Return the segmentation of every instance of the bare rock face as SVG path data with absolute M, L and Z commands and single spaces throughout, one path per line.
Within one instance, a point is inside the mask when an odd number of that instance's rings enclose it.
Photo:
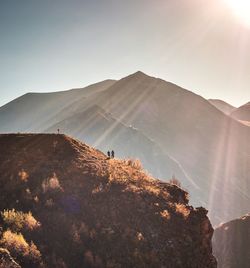
M 188 193 L 177 186 L 169 183 L 165 183 L 153 178 L 143 171 L 139 161 L 131 160 L 109 159 L 103 153 L 75 140 L 63 135 L 51 135 L 41 134 L 31 135 L 0 135 L 0 187 L 1 191 L 0 200 L 0 210 L 13 209 L 26 212 L 30 211 L 39 224 L 39 228 L 23 232 L 23 236 L 27 241 L 26 245 L 33 243 L 33 251 L 39 258 L 39 263 L 34 264 L 31 259 L 28 267 L 117 267 L 213 268 L 217 267 L 215 259 L 212 254 L 211 238 L 213 234 L 213 230 L 204 208 L 194 208 L 188 204 Z M 20 264 L 28 261 L 19 256 Z
M 21 266 L 15 262 L 15 261 L 10 254 L 8 250 L 1 248 L 0 249 L 0 268 L 21 268 Z
M 190 267 L 217 267 L 217 263 L 215 259 L 212 255 L 211 248 L 211 241 L 213 233 L 213 229 L 211 224 L 207 216 L 206 216 L 208 211 L 201 207 L 195 210 L 191 211 L 190 215 L 189 224 L 193 227 L 193 231 L 196 230 L 196 232 L 194 242 L 190 247 L 191 248 L 192 248 L 191 252 L 194 252 L 193 261 L 196 257 L 194 256 L 197 256 L 197 260 L 194 262 L 200 264 L 197 266 L 192 266 L 190 262 Z M 210 256 L 206 256 L 209 251 L 211 254 Z
M 215 229 L 213 240 L 213 250 L 216 257 L 218 261 L 218 268 L 248 268 L 250 265 L 250 254 L 249 250 L 250 246 L 250 213 L 241 218 L 233 220 L 222 225 Z

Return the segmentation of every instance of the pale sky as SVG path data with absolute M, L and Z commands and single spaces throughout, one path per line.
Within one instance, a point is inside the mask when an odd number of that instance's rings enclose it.
M 230 7 L 229 2 L 234 0 L 87 0 L 0 0 L 0 106 L 27 92 L 46 92 L 81 87 L 109 78 L 118 79 L 140 70 L 150 75 L 155 76 L 179 85 L 207 98 L 220 98 L 236 106 L 240 106 L 250 100 L 250 27 L 234 9 Z M 250 5 L 248 5 L 248 13 L 250 18 Z

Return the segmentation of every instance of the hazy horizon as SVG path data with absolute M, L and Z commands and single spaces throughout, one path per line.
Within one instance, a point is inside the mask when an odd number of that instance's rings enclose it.
M 0 89 L 1 93 L 0 106 L 28 92 L 45 92 L 58 91 L 82 87 L 107 79 L 119 79 L 139 70 L 147 74 L 176 84 L 206 98 L 221 99 L 237 107 L 250 101 L 250 77 L 248 73 L 250 66 L 250 53 L 248 49 L 250 41 L 250 27 L 234 13 L 228 4 L 229 0 L 212 0 L 208 2 L 204 0 L 177 1 L 169 1 L 129 0 L 125 2 L 120 0 L 93 1 L 77 0 L 70 1 L 62 0 L 35 2 L 30 0 L 18 1 L 0 1 L 0 34 L 1 38 L 0 47 Z

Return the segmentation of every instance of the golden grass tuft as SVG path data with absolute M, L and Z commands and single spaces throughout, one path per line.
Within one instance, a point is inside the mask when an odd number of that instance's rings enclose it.
M 56 190 L 63 191 L 62 187 L 61 186 L 58 178 L 55 172 L 52 177 L 47 179 L 42 182 L 42 186 L 43 192 L 46 192 L 50 190 L 54 191 Z
M 2 239 L 0 240 L 0 244 L 8 250 L 13 256 L 18 257 L 24 257 L 29 259 L 33 261 L 37 261 L 41 259 L 41 254 L 34 243 L 31 240 L 30 246 L 28 243 L 25 239 L 21 233 L 16 233 L 9 230 L 8 230 L 3 233 Z
M 17 211 L 14 209 L 10 210 L 4 210 L 1 214 L 4 223 L 9 227 L 16 231 L 19 231 L 23 229 L 29 230 L 33 230 L 39 227 L 40 227 L 40 223 L 34 218 L 31 212 L 25 213 Z
M 173 176 L 172 179 L 170 179 L 169 183 L 173 185 L 177 186 L 181 188 L 181 183 L 178 179 Z
M 109 181 L 110 183 L 114 182 L 124 184 L 126 185 L 126 190 L 134 192 L 141 192 L 146 191 L 156 195 L 158 195 L 161 193 L 161 189 L 158 186 L 155 179 L 144 171 L 142 168 L 141 162 L 138 160 L 129 159 L 121 160 L 115 160 L 117 159 L 109 161 Z
M 169 220 L 171 216 L 170 217 L 170 213 L 166 210 L 164 210 L 160 212 L 161 217 L 167 220 Z
M 190 212 L 190 210 L 183 204 L 177 203 L 176 205 L 175 203 L 175 208 L 176 212 L 182 215 L 183 215 L 184 218 L 187 218 L 189 216 Z
M 22 169 L 23 170 L 19 171 L 18 175 L 21 181 L 26 182 L 28 181 L 29 176 L 27 172 Z

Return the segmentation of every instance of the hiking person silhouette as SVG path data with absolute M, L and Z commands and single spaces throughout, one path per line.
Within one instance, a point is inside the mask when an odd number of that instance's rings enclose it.
M 110 151 L 108 151 L 107 153 L 109 160 L 110 158 Z
M 114 151 L 112 149 L 111 153 L 111 157 L 114 158 Z

